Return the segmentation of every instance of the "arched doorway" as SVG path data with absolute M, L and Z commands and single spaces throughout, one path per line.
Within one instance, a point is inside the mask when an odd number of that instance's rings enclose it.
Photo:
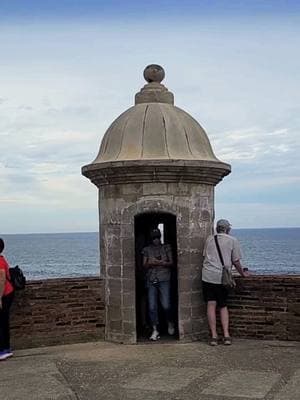
M 178 339 L 178 294 L 177 271 L 177 247 L 176 224 L 176 216 L 172 214 L 155 212 L 155 213 L 148 212 L 135 216 L 135 250 L 136 272 L 136 317 L 137 337 L 138 341 L 147 340 L 150 335 L 151 329 L 149 325 L 147 307 L 147 291 L 145 283 L 145 272 L 142 263 L 143 262 L 142 249 L 151 243 L 150 232 L 155 228 L 160 228 L 162 235 L 162 243 L 171 245 L 174 263 L 172 268 L 171 283 L 171 299 L 173 320 L 175 324 L 176 330 L 175 335 L 171 337 L 167 335 L 167 325 L 161 308 L 159 308 L 159 327 L 162 341 L 173 338 Z

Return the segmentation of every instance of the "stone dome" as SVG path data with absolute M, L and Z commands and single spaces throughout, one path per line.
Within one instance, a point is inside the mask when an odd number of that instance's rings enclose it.
M 136 105 L 125 112 L 114 121 L 107 131 L 102 141 L 99 153 L 94 163 L 113 161 L 144 160 L 206 160 L 217 161 L 205 132 L 195 119 L 181 109 L 170 104 L 162 103 L 144 103 Z
M 164 76 L 164 71 L 160 66 L 152 65 L 145 69 L 144 76 L 148 83 L 136 96 L 136 105 L 128 109 L 115 120 L 108 129 L 103 138 L 99 153 L 93 163 L 136 160 L 196 160 L 219 161 L 214 154 L 208 138 L 204 130 L 196 120 L 187 113 L 174 105 L 173 95 L 160 82 Z
M 144 69 L 144 77 L 148 83 L 135 95 L 135 105 L 119 116 L 111 125 L 106 132 L 102 140 L 99 152 L 95 160 L 90 164 L 82 167 L 82 173 L 96 184 L 101 185 L 110 182 L 126 182 L 158 179 L 167 181 L 178 180 L 192 182 L 202 182 L 212 184 L 218 183 L 222 178 L 230 173 L 230 165 L 222 162 L 216 158 L 205 131 L 195 119 L 186 112 L 174 105 L 174 95 L 161 83 L 165 75 L 163 68 L 158 65 L 152 64 Z

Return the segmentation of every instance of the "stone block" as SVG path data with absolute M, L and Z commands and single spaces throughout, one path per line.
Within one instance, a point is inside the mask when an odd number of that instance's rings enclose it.
M 177 207 L 177 217 L 178 223 L 183 224 L 189 224 L 190 220 L 190 212 L 189 208 L 185 207 Z
M 191 195 L 196 196 L 201 196 L 213 197 L 214 193 L 214 187 L 210 185 L 199 184 L 195 185 L 197 184 L 191 186 Z
M 123 292 L 126 293 L 134 293 L 135 291 L 135 280 L 133 279 L 123 279 Z
M 127 224 L 121 224 L 121 230 L 120 234 L 121 238 L 132 238 L 134 235 L 134 225 L 133 223 L 129 223 Z
M 131 265 L 124 265 L 122 268 L 122 274 L 123 278 L 128 279 L 135 279 L 135 265 L 129 264 Z
M 111 225 L 116 224 L 120 224 L 122 221 L 122 216 L 121 212 L 123 208 L 115 201 L 114 203 L 111 199 L 111 201 L 105 201 L 106 205 L 101 205 L 100 218 L 100 228 L 102 233 L 102 227 L 107 224 Z
M 200 251 L 196 250 L 191 250 L 190 253 L 190 262 L 191 264 L 195 264 L 202 265 L 203 263 L 203 256 Z
M 114 199 L 118 198 L 122 196 L 122 185 L 106 185 L 101 188 L 101 197 L 103 198 L 110 199 L 108 198 Z
M 135 321 L 135 307 L 131 306 L 133 307 L 129 307 L 123 308 L 123 321 L 131 322 Z
M 106 282 L 106 288 L 108 288 L 109 289 L 110 297 L 117 295 L 119 296 L 121 292 L 122 288 L 122 281 L 121 279 L 113 278 L 108 279 L 107 277 Z
M 137 213 L 136 208 L 136 204 L 130 204 L 128 207 L 128 203 L 125 204 L 127 205 L 123 207 L 121 211 L 121 223 L 124 224 L 134 224 L 134 217 L 136 214 Z
M 196 263 L 198 264 L 191 264 L 190 267 L 191 275 L 191 279 L 199 279 L 200 275 L 201 277 L 202 268 L 202 264 Z
M 171 182 L 173 183 L 168 183 L 168 192 L 169 194 L 173 194 L 175 196 L 186 196 L 190 195 L 191 191 L 191 185 L 187 183 L 181 182 Z
M 178 279 L 178 280 L 184 278 L 185 278 L 189 279 L 192 271 L 191 268 L 190 264 L 182 264 L 178 263 L 177 273 Z
M 134 238 L 129 239 L 123 238 L 122 241 L 122 245 L 123 265 L 126 266 L 134 266 L 135 264 L 135 247 Z
M 187 334 L 188 335 L 192 334 L 192 322 L 191 318 L 190 320 L 182 320 L 180 323 L 180 332 L 185 338 Z
M 178 249 L 180 250 L 189 251 L 190 247 L 191 239 L 189 236 L 184 236 L 186 237 L 181 237 L 179 241 L 178 239 Z
M 185 249 L 183 249 L 180 247 L 178 247 L 177 257 L 177 261 L 178 265 L 189 265 L 190 263 L 190 251 Z M 178 242 L 178 246 L 180 246 L 180 242 Z
M 125 195 L 137 195 L 135 196 L 142 194 L 143 188 L 143 184 L 137 183 L 130 183 L 122 185 L 122 194 Z
M 110 248 L 106 248 L 101 254 L 101 265 L 105 265 L 106 267 L 106 273 L 109 266 L 114 266 L 121 265 L 122 261 L 122 257 L 121 250 L 120 248 L 113 250 L 115 249 Z
M 135 324 L 132 322 L 123 322 L 123 331 L 125 335 L 135 335 Z
M 121 278 L 121 266 L 119 265 L 115 265 L 111 266 L 107 266 L 107 275 L 106 273 L 107 278 Z
M 113 321 L 109 320 L 107 321 L 108 329 L 108 330 L 118 332 L 120 332 L 121 334 L 122 330 L 122 322 L 121 320 L 117 321 Z
M 144 183 L 143 186 L 143 195 L 152 195 L 156 194 L 159 195 L 168 193 L 168 188 L 166 183 L 152 182 L 154 183 Z
M 187 292 L 191 291 L 192 287 L 192 283 L 190 279 L 188 278 L 181 278 L 178 282 L 178 287 L 179 293 L 183 292 Z
M 191 293 L 191 298 L 192 306 L 200 306 L 201 304 L 201 295 L 199 291 L 195 291 Z
M 205 319 L 199 318 L 193 318 L 192 323 L 192 329 L 193 333 L 198 332 L 204 332 L 202 331 L 207 330 L 207 322 L 203 320 Z
M 181 221 L 177 221 L 177 238 L 178 246 L 179 246 L 181 239 L 185 237 L 189 237 L 190 235 L 190 228 L 188 223 L 186 222 Z M 182 248 L 184 247 L 182 246 L 181 246 Z
M 111 305 L 111 306 L 108 307 L 108 315 L 107 313 L 108 318 L 110 321 L 114 321 L 117 320 L 117 321 L 122 319 L 122 316 L 121 307 Z
M 135 303 L 136 301 L 135 297 L 135 293 L 131 292 L 133 293 L 124 293 L 123 296 L 123 306 L 124 308 L 131 307 L 135 307 Z
M 192 316 L 192 310 L 190 306 L 184 306 L 180 305 L 179 310 L 179 316 L 180 320 L 190 320 Z
M 173 202 L 173 198 L 172 196 L 168 196 L 164 195 L 166 196 L 154 196 L 151 198 L 147 198 L 146 196 L 146 200 L 143 198 L 138 202 L 137 207 L 137 213 L 142 213 L 151 211 L 152 212 L 161 212 L 161 211 L 173 213 L 175 214 L 172 206 Z
M 211 211 L 206 209 L 203 209 L 201 212 L 201 220 L 204 221 L 211 222 L 213 218 L 212 219 Z
M 190 249 L 198 251 L 201 249 L 203 249 L 205 240 L 203 237 L 197 236 L 193 236 L 189 238 L 189 245 Z
M 191 314 L 194 321 L 195 317 L 196 319 L 203 316 L 204 315 L 203 312 L 204 311 L 202 306 L 201 303 L 196 306 L 192 305 L 191 312 Z
M 180 292 L 179 295 L 179 300 L 180 306 L 185 307 L 191 307 L 191 292 Z

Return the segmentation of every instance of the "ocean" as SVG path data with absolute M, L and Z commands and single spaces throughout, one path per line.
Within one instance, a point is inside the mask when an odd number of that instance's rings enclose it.
M 18 234 L 2 235 L 6 245 L 4 253 L 11 266 L 18 264 L 23 270 L 29 280 L 39 279 L 84 276 L 99 276 L 99 252 L 98 233 L 92 232 L 90 233 L 65 233 L 43 234 Z M 300 274 L 300 228 L 280 228 L 276 229 L 235 229 L 230 233 L 238 238 L 241 244 L 243 255 L 242 263 L 254 274 Z

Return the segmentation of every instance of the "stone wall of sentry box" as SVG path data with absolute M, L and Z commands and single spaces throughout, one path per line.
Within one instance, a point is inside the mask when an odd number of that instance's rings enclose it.
M 13 348 L 19 348 L 34 347 L 76 342 L 100 340 L 104 338 L 104 307 L 103 280 L 96 277 L 84 277 L 80 278 L 56 279 L 33 281 L 28 282 L 24 291 L 17 291 L 11 314 L 11 340 Z
M 229 305 L 231 320 L 231 331 L 233 336 L 244 338 L 249 338 L 273 340 L 300 340 L 300 276 L 255 276 L 245 279 L 237 278 L 237 287 L 235 291 L 230 297 Z

